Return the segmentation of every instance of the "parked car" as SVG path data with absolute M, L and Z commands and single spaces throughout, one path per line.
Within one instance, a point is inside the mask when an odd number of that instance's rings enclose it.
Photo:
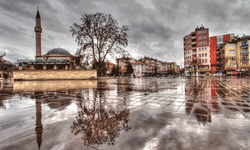
M 224 74 L 220 73 L 216 73 L 211 76 L 213 77 L 220 77 Z
M 237 74 L 237 72 L 233 72 L 232 71 L 231 76 L 236 76 Z

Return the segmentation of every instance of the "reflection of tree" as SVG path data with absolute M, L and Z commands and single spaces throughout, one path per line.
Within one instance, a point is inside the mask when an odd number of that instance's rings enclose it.
M 3 100 L 0 100 L 0 110 L 1 108 L 6 109 L 6 107 L 3 102 Z
M 79 111 L 75 121 L 73 121 L 73 125 L 71 126 L 72 132 L 76 135 L 82 132 L 82 139 L 84 140 L 84 144 L 87 146 L 95 144 L 99 145 L 107 143 L 109 144 L 114 144 L 115 140 L 119 135 L 121 130 L 125 130 L 126 132 L 131 129 L 128 124 L 129 116 L 130 113 L 128 109 L 124 109 L 123 111 L 119 111 L 114 109 L 107 105 L 106 104 L 105 90 L 99 90 L 99 87 L 103 87 L 101 81 L 98 85 L 98 89 L 93 89 L 93 97 L 86 95 L 82 94 L 81 99 L 79 96 L 78 103 L 78 107 Z
M 205 126 L 207 122 L 211 122 L 211 109 L 210 111 L 208 100 L 204 96 L 206 95 L 201 94 L 204 90 L 201 85 L 204 83 L 202 82 L 206 82 L 206 79 L 202 81 L 196 78 L 192 82 L 190 87 L 186 88 L 186 94 L 188 95 L 192 94 L 192 97 L 188 97 L 188 98 L 186 101 L 186 114 L 189 115 L 194 115 L 196 118 L 198 123 L 201 124 L 201 123 Z
M 117 112 L 113 110 L 105 110 L 101 105 L 98 109 L 94 108 L 96 107 L 88 109 L 86 106 L 80 105 L 79 104 L 80 111 L 78 111 L 78 115 L 73 123 L 71 127 L 72 131 L 75 135 L 82 133 L 83 134 L 82 139 L 84 140 L 84 144 L 87 146 L 95 144 L 99 144 L 97 145 L 108 143 L 113 145 L 115 141 L 115 138 L 119 137 L 120 131 L 125 130 L 126 132 L 131 129 L 128 124 L 129 117 L 129 113 L 130 114 L 128 109 L 126 109 L 120 112 Z
M 10 100 L 10 96 L 11 98 L 14 94 L 12 88 L 11 90 L 11 85 L 10 87 L 7 83 L 7 85 L 3 85 L 3 86 L 0 90 L 0 109 L 6 109 L 6 106 L 4 104 L 4 100 Z M 3 84 L 2 82 L 1 84 Z

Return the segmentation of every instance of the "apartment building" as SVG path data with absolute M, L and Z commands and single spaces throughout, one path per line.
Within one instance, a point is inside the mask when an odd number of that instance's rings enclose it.
M 246 36 L 242 35 L 244 36 L 239 38 L 237 37 L 233 38 L 230 42 L 227 41 L 220 45 L 220 46 L 217 50 L 217 70 L 220 70 L 224 72 L 224 73 L 231 74 L 238 71 L 242 71 L 243 72 L 249 70 L 250 65 L 249 58 L 250 57 L 249 54 L 250 49 L 249 49 L 248 45 L 250 41 L 250 36 Z
M 230 34 L 227 34 L 215 36 L 210 37 L 210 52 L 211 68 L 211 73 L 214 74 L 215 72 L 219 72 L 221 70 L 218 70 L 217 57 L 217 50 L 223 42 L 230 41 L 234 38 L 234 33 Z
M 154 59 L 150 57 L 145 57 L 138 60 L 144 63 L 145 63 L 146 67 L 146 69 L 145 73 L 149 75 L 156 73 L 155 72 L 155 68 L 156 64 L 155 63 L 155 59 Z
M 134 70 L 134 74 L 136 77 L 140 77 L 144 76 L 144 75 L 146 71 L 146 64 L 140 61 L 137 61 L 133 63 L 132 66 Z
M 167 72 L 168 67 L 168 63 L 166 62 L 160 62 L 163 64 L 161 65 L 162 67 L 161 66 L 162 74 L 166 74 Z
M 209 37 L 209 28 L 205 28 L 202 24 L 201 27 L 196 27 L 195 31 L 194 31 L 187 35 L 183 37 L 184 49 L 184 59 L 185 75 L 194 75 L 194 69 L 191 65 L 190 62 L 191 60 L 196 58 L 200 59 L 202 65 L 198 66 L 198 72 L 196 72 L 200 74 L 205 73 L 209 73 L 208 71 L 210 68 L 210 56 Z
M 172 69 L 174 72 L 177 72 L 177 66 L 176 62 L 170 62 L 166 63 L 168 64 L 168 69 Z

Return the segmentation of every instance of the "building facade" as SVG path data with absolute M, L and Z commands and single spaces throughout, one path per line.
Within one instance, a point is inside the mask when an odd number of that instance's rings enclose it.
M 233 38 L 230 42 L 227 41 L 220 45 L 220 46 L 217 50 L 217 65 L 218 63 L 217 69 L 229 75 L 235 73 L 240 72 L 244 72 L 248 71 L 250 67 L 249 57 L 249 52 L 250 50 L 248 45 L 250 41 L 250 36 L 244 36 L 239 38 L 237 37 Z
M 195 58 L 196 58 L 200 59 L 202 64 L 197 68 L 198 70 L 197 74 L 198 73 L 200 74 L 203 72 L 208 73 L 207 70 L 209 70 L 210 66 L 210 57 L 209 38 L 209 28 L 204 28 L 201 24 L 201 27 L 196 27 L 195 31 L 194 31 L 187 35 L 183 37 L 184 49 L 184 59 L 185 75 L 194 75 L 194 66 L 193 68 L 189 61 Z
M 145 75 L 146 69 L 146 64 L 140 61 L 137 61 L 133 63 L 132 66 L 134 70 L 134 75 L 137 77 L 141 77 Z
M 220 71 L 218 70 L 217 69 L 217 65 L 218 67 L 217 60 L 217 50 L 223 42 L 230 41 L 234 38 L 234 34 L 226 34 L 224 35 L 214 36 L 210 37 L 210 52 L 211 68 L 211 73 L 214 74 L 214 73 Z

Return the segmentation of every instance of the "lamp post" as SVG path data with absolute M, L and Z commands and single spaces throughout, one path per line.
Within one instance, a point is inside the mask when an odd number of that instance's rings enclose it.
M 181 70 L 182 68 L 182 60 L 183 59 L 179 58 L 181 62 Z
M 183 59 L 179 58 L 181 62 L 181 66 L 180 71 L 182 68 L 182 60 Z M 182 77 L 182 72 L 181 75 Z

